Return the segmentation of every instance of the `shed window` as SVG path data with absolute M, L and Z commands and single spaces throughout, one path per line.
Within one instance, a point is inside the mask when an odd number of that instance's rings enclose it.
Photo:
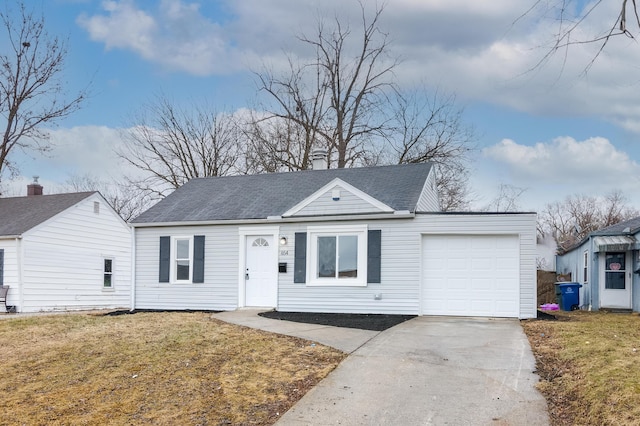
M 586 250 L 584 253 L 583 263 L 584 261 L 583 268 L 583 283 L 587 283 L 588 281 L 588 253 Z

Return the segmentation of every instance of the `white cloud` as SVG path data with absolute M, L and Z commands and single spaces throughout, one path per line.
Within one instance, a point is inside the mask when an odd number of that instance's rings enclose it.
M 133 0 L 107 1 L 102 4 L 106 14 L 89 16 L 85 14 L 81 15 L 76 22 L 89 33 L 91 40 L 103 42 L 107 49 L 121 49 L 130 50 L 151 62 L 160 64 L 170 70 L 184 71 L 196 75 L 206 75 L 230 72 L 242 66 L 242 53 L 230 47 L 232 41 L 225 36 L 225 31 L 216 23 L 201 15 L 198 7 L 195 3 L 187 4 L 177 0 L 162 0 L 157 8 L 152 10 L 141 10 Z
M 509 0 L 388 0 L 381 21 L 381 28 L 390 35 L 392 54 L 404 60 L 395 73 L 402 84 L 413 85 L 424 82 L 457 94 L 462 101 L 479 100 L 502 105 L 532 114 L 553 114 L 561 116 L 598 116 L 628 130 L 640 133 L 640 112 L 636 98 L 637 79 L 635 67 L 640 61 L 640 49 L 635 42 L 624 37 L 613 38 L 585 76 L 583 72 L 597 54 L 600 44 L 575 45 L 550 57 L 542 67 L 534 68 L 549 50 L 554 34 L 558 29 L 557 11 L 547 7 L 557 2 L 537 2 L 537 8 L 525 14 L 533 2 L 520 3 Z M 310 0 L 221 0 L 211 3 L 200 3 L 177 0 L 162 0 L 159 5 L 132 0 L 112 0 L 103 2 L 103 13 L 81 16 L 78 21 L 92 39 L 103 43 L 107 49 L 127 49 L 166 69 L 202 76 L 260 69 L 263 63 L 278 69 L 286 66 L 286 52 L 302 56 L 314 54 L 295 38 L 302 33 L 313 35 L 319 16 L 330 22 L 337 16 L 357 34 L 361 18 L 358 1 L 328 0 L 321 2 Z M 603 34 L 614 22 L 619 13 L 618 2 L 602 2 L 577 28 L 572 40 L 584 40 Z M 372 2 L 365 2 L 369 19 L 374 9 Z M 578 6 L 583 2 L 568 2 L 567 7 Z
M 63 182 L 72 176 L 89 175 L 93 178 L 106 181 L 112 181 L 120 178 L 126 173 L 131 173 L 125 162 L 117 156 L 116 150 L 122 143 L 121 130 L 100 126 L 80 126 L 76 127 L 48 130 L 52 149 L 49 154 L 32 153 L 28 155 L 16 152 L 15 160 L 24 178 L 30 180 L 32 176 L 39 176 L 42 182 Z
M 614 190 L 622 190 L 634 205 L 640 205 L 640 198 L 637 194 L 637 188 L 640 183 L 640 165 L 629 157 L 627 153 L 616 148 L 609 140 L 599 137 L 578 141 L 570 137 L 559 137 L 550 142 L 538 143 L 532 146 L 522 145 L 508 139 L 482 150 L 483 157 L 489 161 L 481 172 L 486 189 L 490 181 L 496 188 L 501 182 L 528 189 L 524 196 L 528 205 L 538 209 L 545 203 L 561 199 L 570 194 L 582 193 L 592 195 L 603 195 Z

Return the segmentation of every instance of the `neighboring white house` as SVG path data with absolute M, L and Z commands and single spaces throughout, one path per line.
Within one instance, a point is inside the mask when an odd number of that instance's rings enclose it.
M 98 192 L 89 192 L 47 195 L 42 195 L 42 186 L 36 183 L 29 185 L 27 197 L 0 198 L 0 284 L 10 287 L 7 302 L 19 312 L 113 308 L 129 308 L 131 303 L 131 230 Z
M 193 179 L 133 221 L 135 272 L 133 309 L 178 309 L 233 310 L 244 307 L 264 307 L 287 311 L 479 316 L 529 318 L 536 317 L 536 215 L 532 213 L 440 213 L 435 183 L 434 168 L 430 163 L 347 169 L 325 169 L 283 173 Z

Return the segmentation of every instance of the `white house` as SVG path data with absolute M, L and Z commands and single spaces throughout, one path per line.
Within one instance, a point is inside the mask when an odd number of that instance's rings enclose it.
M 131 229 L 111 207 L 98 192 L 89 192 L 47 195 L 42 195 L 42 186 L 35 183 L 28 186 L 28 197 L 0 198 L 0 285 L 9 286 L 7 306 L 13 306 L 17 312 L 111 308 L 129 308 L 131 303 Z
M 536 215 L 532 213 L 440 213 L 432 164 L 404 165 L 346 169 L 323 169 L 284 173 L 193 179 L 133 221 L 135 274 L 133 307 L 137 309 L 178 309 L 233 310 L 244 307 L 263 307 L 286 311 L 485 316 L 527 318 L 536 317 Z

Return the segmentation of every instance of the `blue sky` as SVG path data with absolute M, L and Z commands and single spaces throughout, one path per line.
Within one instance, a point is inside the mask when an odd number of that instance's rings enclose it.
M 395 72 L 403 87 L 421 84 L 455 95 L 459 106 L 465 107 L 464 121 L 475 128 L 478 147 L 473 163 L 470 183 L 475 195 L 474 208 L 481 208 L 491 201 L 501 183 L 527 188 L 520 201 L 521 210 L 540 210 L 545 204 L 575 193 L 602 195 L 614 189 L 623 190 L 632 204 L 640 208 L 640 106 L 638 102 L 640 46 L 630 39 L 614 39 L 585 76 L 583 71 L 599 46 L 573 46 L 566 59 L 559 54 L 543 67 L 527 72 L 544 54 L 558 23 L 545 10 L 537 9 L 513 25 L 515 21 L 530 5 L 510 0 L 388 0 L 381 24 L 392 40 L 392 53 L 404 59 Z M 112 152 L 121 141 L 120 130 L 132 124 L 129 117 L 160 92 L 180 102 L 205 100 L 220 110 L 231 111 L 252 106 L 256 93 L 251 71 L 265 63 L 277 69 L 284 68 L 284 51 L 304 55 L 294 37 L 313 27 L 317 16 L 338 16 L 357 24 L 359 7 L 355 0 L 200 0 L 122 1 L 45 0 L 28 3 L 44 13 L 49 33 L 67 37 L 69 53 L 65 76 L 71 91 L 90 85 L 91 97 L 81 110 L 50 129 L 55 148 L 50 157 L 16 155 L 22 175 L 11 185 L 20 193 L 33 175 L 38 175 L 46 190 L 60 185 L 71 176 L 89 174 L 103 180 L 115 179 L 127 171 Z M 585 21 L 576 37 L 587 37 L 602 33 L 619 12 L 617 1 L 602 4 L 590 20 Z M 373 1 L 364 1 L 371 9 Z

